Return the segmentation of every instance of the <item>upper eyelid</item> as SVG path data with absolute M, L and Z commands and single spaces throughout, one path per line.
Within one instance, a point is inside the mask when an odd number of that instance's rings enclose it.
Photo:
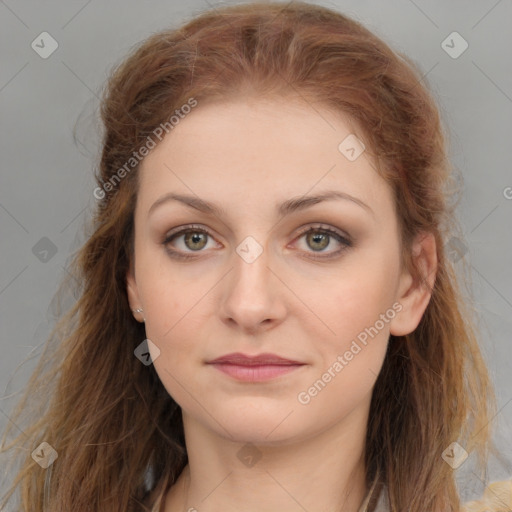
M 199 231 L 204 232 L 213 237 L 213 232 L 209 229 L 201 226 L 195 225 L 184 225 L 186 226 L 181 226 L 170 231 L 165 233 L 164 237 L 164 241 L 169 239 L 175 236 L 182 236 L 188 231 Z

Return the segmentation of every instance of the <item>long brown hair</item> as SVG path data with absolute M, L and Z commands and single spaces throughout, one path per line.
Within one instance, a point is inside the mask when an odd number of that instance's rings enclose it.
M 12 418 L 15 425 L 23 425 L 23 414 L 30 418 L 22 433 L 3 449 L 16 448 L 23 459 L 7 499 L 19 487 L 21 500 L 18 511 L 120 512 L 150 510 L 152 491 L 176 480 L 187 462 L 180 408 L 164 389 L 152 365 L 144 366 L 133 354 L 145 337 L 144 327 L 133 318 L 127 299 L 125 277 L 133 256 L 133 216 L 137 193 L 137 163 L 126 164 L 164 125 L 170 133 L 169 116 L 192 98 L 199 103 L 230 100 L 234 95 L 297 96 L 349 116 L 360 128 L 358 135 L 377 163 L 377 169 L 392 187 L 401 231 L 403 264 L 425 285 L 425 279 L 410 257 L 412 237 L 423 231 L 434 233 L 437 244 L 438 269 L 430 302 L 416 331 L 404 337 L 391 336 L 384 364 L 374 389 L 367 432 L 365 459 L 368 483 L 378 471 L 387 488 L 392 512 L 456 511 L 460 506 L 453 470 L 441 455 L 452 442 L 458 442 L 469 453 L 476 451 L 482 469 L 488 453 L 491 419 L 496 406 L 488 372 L 478 345 L 472 309 L 466 303 L 470 288 L 460 288 L 458 270 L 464 269 L 464 257 L 457 262 L 445 248 L 461 239 L 454 212 L 454 171 L 447 158 L 447 139 L 433 94 L 425 87 L 420 71 L 410 59 L 398 53 L 356 21 L 329 9 L 300 2 L 286 4 L 262 2 L 211 9 L 176 29 L 162 31 L 149 37 L 113 70 L 102 98 L 101 113 L 104 129 L 102 152 L 96 177 L 99 193 L 87 240 L 74 257 L 72 271 L 80 283 L 78 300 L 57 325 L 50 338 L 59 340 L 54 354 L 47 347 Z M 43 440 L 55 449 L 59 457 L 43 471 L 30 455 Z M 464 285 L 470 281 L 467 270 L 461 273 Z

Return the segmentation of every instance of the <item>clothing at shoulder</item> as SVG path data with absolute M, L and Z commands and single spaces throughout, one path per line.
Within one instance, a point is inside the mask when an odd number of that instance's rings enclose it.
M 374 481 L 358 512 L 389 512 L 387 505 L 387 494 L 385 486 L 379 482 L 378 475 Z M 163 512 L 166 492 L 169 487 L 169 483 L 168 479 L 162 479 L 161 484 L 151 492 L 151 501 L 155 500 L 151 512 Z
M 499 512 L 512 510 L 512 480 L 507 480 L 505 481 L 499 481 L 489 484 L 486 488 L 481 499 L 465 503 L 462 508 L 461 512 Z
M 512 480 L 491 483 L 486 489 L 481 499 L 465 503 L 462 507 L 461 512 L 499 512 L 512 510 Z M 384 483 L 380 482 L 377 475 L 369 491 L 358 512 L 390 512 L 387 488 Z M 169 479 L 163 479 L 162 484 L 153 491 L 152 495 L 155 502 L 151 512 L 163 512 L 164 500 L 165 495 L 168 488 Z
M 486 488 L 481 499 L 464 503 L 460 512 L 508 512 L 512 510 L 512 480 L 507 480 L 490 483 Z M 381 488 L 376 488 L 373 496 L 365 512 L 390 512 L 388 504 L 388 497 L 386 485 L 381 484 Z

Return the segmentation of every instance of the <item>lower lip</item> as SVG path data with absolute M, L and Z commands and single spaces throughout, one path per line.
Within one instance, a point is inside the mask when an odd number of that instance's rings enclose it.
M 260 382 L 272 379 L 292 372 L 303 366 L 302 364 L 290 365 L 239 365 L 223 363 L 212 363 L 213 366 L 220 371 L 240 381 L 251 382 Z

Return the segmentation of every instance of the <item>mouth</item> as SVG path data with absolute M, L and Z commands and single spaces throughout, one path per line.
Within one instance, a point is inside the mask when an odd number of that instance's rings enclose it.
M 218 370 L 239 381 L 252 382 L 260 382 L 269 380 L 292 372 L 303 366 L 303 364 L 263 365 L 257 365 L 253 364 L 249 365 L 241 365 L 225 363 L 208 363 Z
M 273 379 L 290 373 L 306 365 L 301 362 L 281 357 L 274 354 L 262 354 L 255 356 L 249 356 L 244 354 L 236 353 L 223 356 L 207 363 L 219 371 L 239 381 L 250 382 L 261 382 Z

